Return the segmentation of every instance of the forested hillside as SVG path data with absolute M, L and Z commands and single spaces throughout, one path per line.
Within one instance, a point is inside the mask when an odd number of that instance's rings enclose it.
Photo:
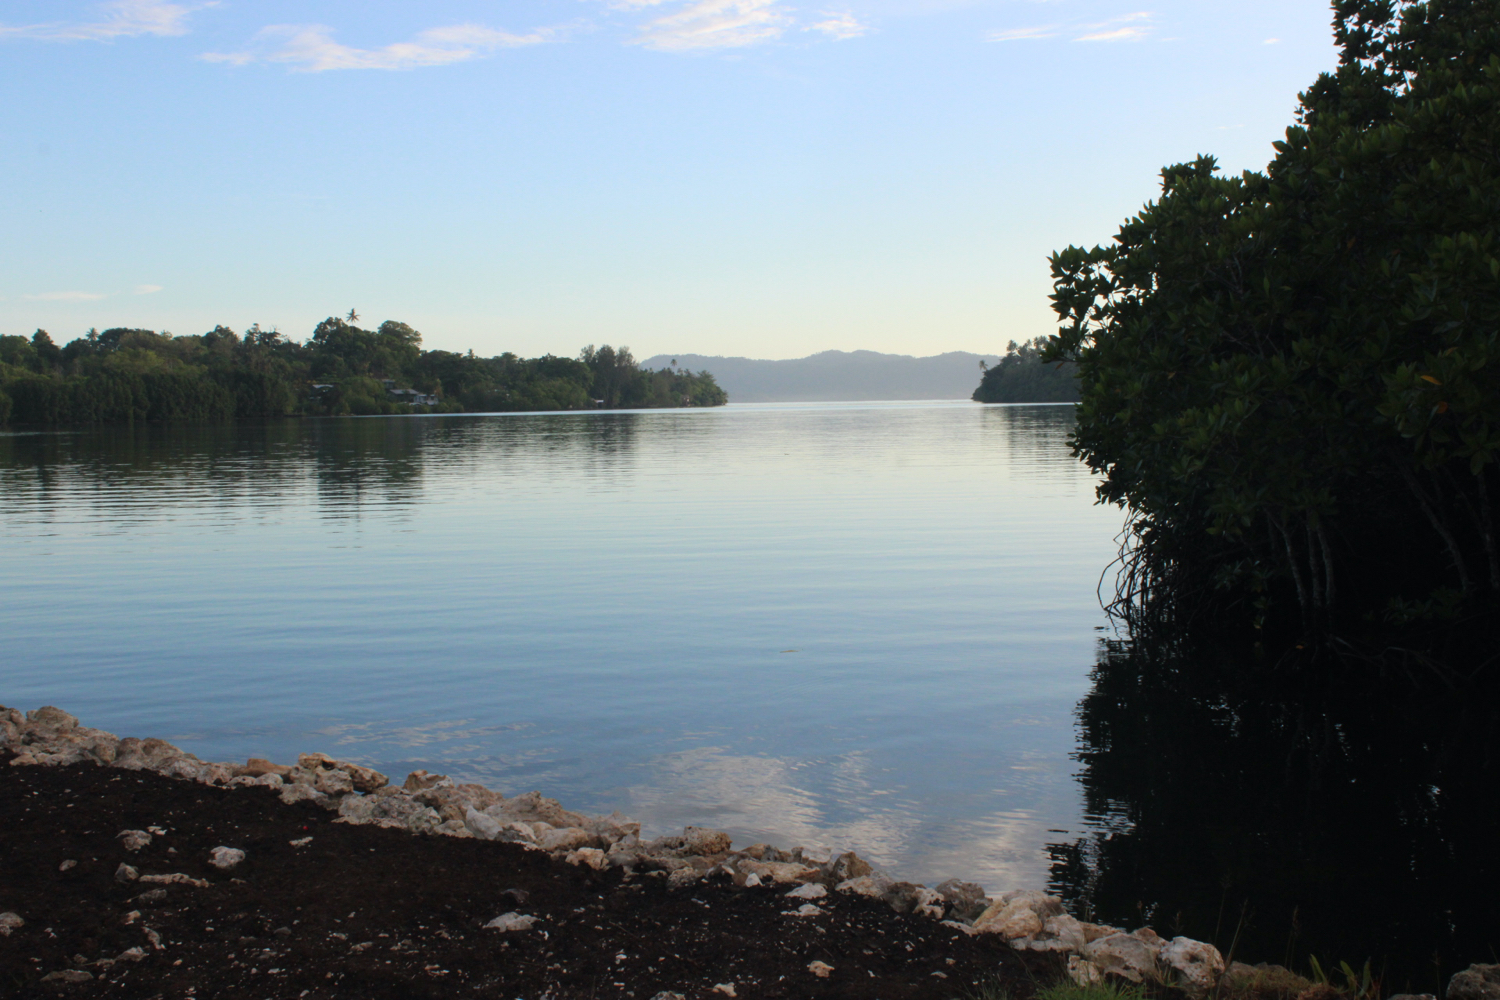
M 1044 362 L 1041 356 L 1047 339 L 1039 337 L 1026 343 L 1009 342 L 1006 355 L 992 366 L 984 366 L 980 384 L 971 397 L 974 401 L 984 403 L 1054 403 L 1077 402 L 1080 398 L 1076 364 L 1069 362 Z
M 222 420 L 310 415 L 365 415 L 422 412 L 475 412 L 702 406 L 724 405 L 728 398 L 708 372 L 693 373 L 675 366 L 653 371 L 639 367 L 627 348 L 586 347 L 576 359 L 549 355 L 527 359 L 508 353 L 489 358 L 421 348 L 422 335 L 403 322 L 387 321 L 370 331 L 342 319 L 328 318 L 304 344 L 255 326 L 241 334 L 222 326 L 202 335 L 175 336 L 148 330 L 116 328 L 88 334 L 59 347 L 45 330 L 30 337 L 0 335 L 0 423 L 64 424 L 131 421 Z

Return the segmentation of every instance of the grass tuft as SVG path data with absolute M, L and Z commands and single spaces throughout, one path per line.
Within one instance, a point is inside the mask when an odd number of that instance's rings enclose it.
M 1110 978 L 1101 983 L 1090 985 L 1079 985 L 1069 981 L 1063 981 L 1038 989 L 1036 996 L 1037 1000 L 1145 1000 L 1145 994 L 1141 987 Z
M 964 988 L 953 1000 L 1011 1000 L 1010 990 L 1001 976 L 995 975 Z

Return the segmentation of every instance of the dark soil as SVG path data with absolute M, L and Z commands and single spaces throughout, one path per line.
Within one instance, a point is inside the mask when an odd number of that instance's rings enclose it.
M 0 998 L 102 995 L 123 998 L 525 998 L 651 997 L 670 990 L 697 1000 L 724 1000 L 716 984 L 731 984 L 739 998 L 877 997 L 886 1000 L 964 997 L 987 985 L 1004 985 L 1017 1000 L 1029 998 L 1035 977 L 1053 977 L 1055 960 L 1020 956 L 991 935 L 971 937 L 924 917 L 897 914 L 883 902 L 837 893 L 816 901 L 825 913 L 810 918 L 785 915 L 803 901 L 783 899 L 784 888 L 739 888 L 724 876 L 670 892 L 661 877 L 575 867 L 518 845 L 334 823 L 335 815 L 309 803 L 285 806 L 270 788 L 222 789 L 141 772 L 82 765 L 60 768 L 8 765 L 12 754 L 0 750 L 0 912 L 15 911 L 26 924 L 0 940 Z M 181 873 L 213 883 L 208 888 L 117 881 L 122 861 L 147 874 Z M 482 925 L 509 910 L 543 918 L 532 931 L 503 933 Z M 247 859 L 228 873 L 208 864 L 209 851 L 220 845 L 244 849 Z M 126 852 L 117 833 L 152 827 L 167 831 L 138 852 Z M 94 978 L 72 984 L 42 977 L 63 970 L 88 971 Z M 808 972 L 815 959 L 834 967 L 827 979 Z M 144 948 L 145 958 L 108 961 L 133 948 Z

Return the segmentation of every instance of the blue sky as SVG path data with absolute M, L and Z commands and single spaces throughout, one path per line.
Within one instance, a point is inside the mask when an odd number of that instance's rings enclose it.
M 62 343 L 93 327 L 127 325 L 187 333 L 259 323 L 302 339 L 321 317 L 357 308 L 366 321 L 399 318 L 422 330 L 429 348 L 572 354 L 585 343 L 627 343 L 642 357 L 663 351 L 793 358 L 824 349 L 988 353 L 1052 330 L 1046 254 L 1067 245 L 1103 242 L 1156 191 L 1161 166 L 1211 152 L 1229 170 L 1262 167 L 1294 114 L 1296 94 L 1336 61 L 1324 3 L 1263 0 L 1255 4 L 1172 0 L 540 0 L 401 3 L 264 0 L 83 2 L 8 0 L 0 8 L 0 93 L 7 111 L 0 153 L 0 332 L 28 334 L 40 325 Z

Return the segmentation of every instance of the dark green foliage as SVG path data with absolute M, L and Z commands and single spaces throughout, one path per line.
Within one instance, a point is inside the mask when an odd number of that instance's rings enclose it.
M 581 359 L 547 356 L 526 360 L 509 353 L 494 358 L 421 349 L 421 334 L 406 324 L 389 320 L 371 332 L 342 319 L 330 318 L 320 323 L 304 345 L 254 326 L 242 336 L 223 326 L 197 337 L 121 328 L 90 332 L 59 349 L 43 330 L 31 337 L 0 336 L 0 422 L 55 424 L 146 421 L 211 421 L 310 415 L 371 415 L 422 412 L 573 410 L 596 407 L 720 406 L 728 399 L 708 373 L 640 370 L 627 349 L 586 348 Z M 415 406 L 392 389 L 409 386 L 427 398 Z M 596 393 L 596 383 L 604 386 L 604 403 Z
M 993 366 L 986 369 L 981 361 L 983 374 L 980 384 L 971 397 L 974 401 L 984 403 L 1054 403 L 1079 401 L 1079 392 L 1076 365 L 1070 362 L 1045 362 L 1041 356 L 1048 339 L 1040 337 L 1025 343 L 1009 342 L 1006 355 Z
M 607 344 L 597 349 L 590 345 L 580 353 L 580 360 L 593 374 L 593 391 L 604 407 L 652 408 L 659 407 L 725 405 L 728 395 L 719 387 L 711 374 L 706 371 L 695 374 L 674 365 L 658 370 L 645 370 L 638 367 L 628 347 L 622 347 L 617 351 Z
M 643 408 L 686 406 L 702 407 L 723 405 L 728 402 L 727 394 L 716 382 L 713 375 L 706 370 L 695 373 L 679 368 L 669 367 L 657 370 L 639 369 L 632 384 L 627 405 Z
M 51 378 L 32 376 L 11 380 L 3 388 L 13 403 L 10 418 L 13 422 L 59 424 L 148 421 L 214 421 L 231 419 L 235 413 L 235 394 L 213 381 L 191 372 L 135 372 L 107 371 L 88 378 Z
M 471 356 L 447 355 L 436 362 L 450 371 L 443 382 L 444 392 L 452 383 L 466 409 L 479 412 L 531 411 L 585 409 L 594 406 L 591 391 L 593 376 L 589 368 L 579 360 L 549 355 L 525 360 L 509 352 L 494 358 L 481 359 Z
M 591 371 L 593 390 L 605 407 L 615 407 L 623 404 L 636 370 L 634 359 L 628 347 L 622 347 L 618 352 L 607 344 L 597 350 L 590 344 L 580 352 L 580 361 Z
M 31 342 L 39 363 L 40 370 L 51 371 L 60 365 L 62 361 L 62 353 L 45 330 L 37 329 L 33 335 Z
M 1494 499 L 1500 483 L 1500 211 L 1500 3 L 1495 0 L 1339 0 L 1334 11 L 1342 65 L 1313 84 L 1267 171 L 1223 178 L 1210 157 L 1164 169 L 1162 198 L 1125 223 L 1112 245 L 1054 254 L 1055 306 L 1065 325 L 1046 356 L 1078 361 L 1082 392 L 1075 451 L 1104 477 L 1099 496 L 1131 512 L 1120 611 L 1147 608 L 1153 593 L 1222 595 L 1204 606 L 1239 608 L 1260 623 L 1289 605 L 1304 623 L 1345 615 L 1438 614 L 1500 592 Z
M 0 335 L 0 363 L 33 371 L 39 368 L 36 352 L 30 340 L 20 336 Z
M 283 372 L 236 367 L 215 373 L 216 380 L 233 394 L 235 401 L 234 415 L 238 418 L 260 418 L 283 417 L 299 411 L 296 388 Z

